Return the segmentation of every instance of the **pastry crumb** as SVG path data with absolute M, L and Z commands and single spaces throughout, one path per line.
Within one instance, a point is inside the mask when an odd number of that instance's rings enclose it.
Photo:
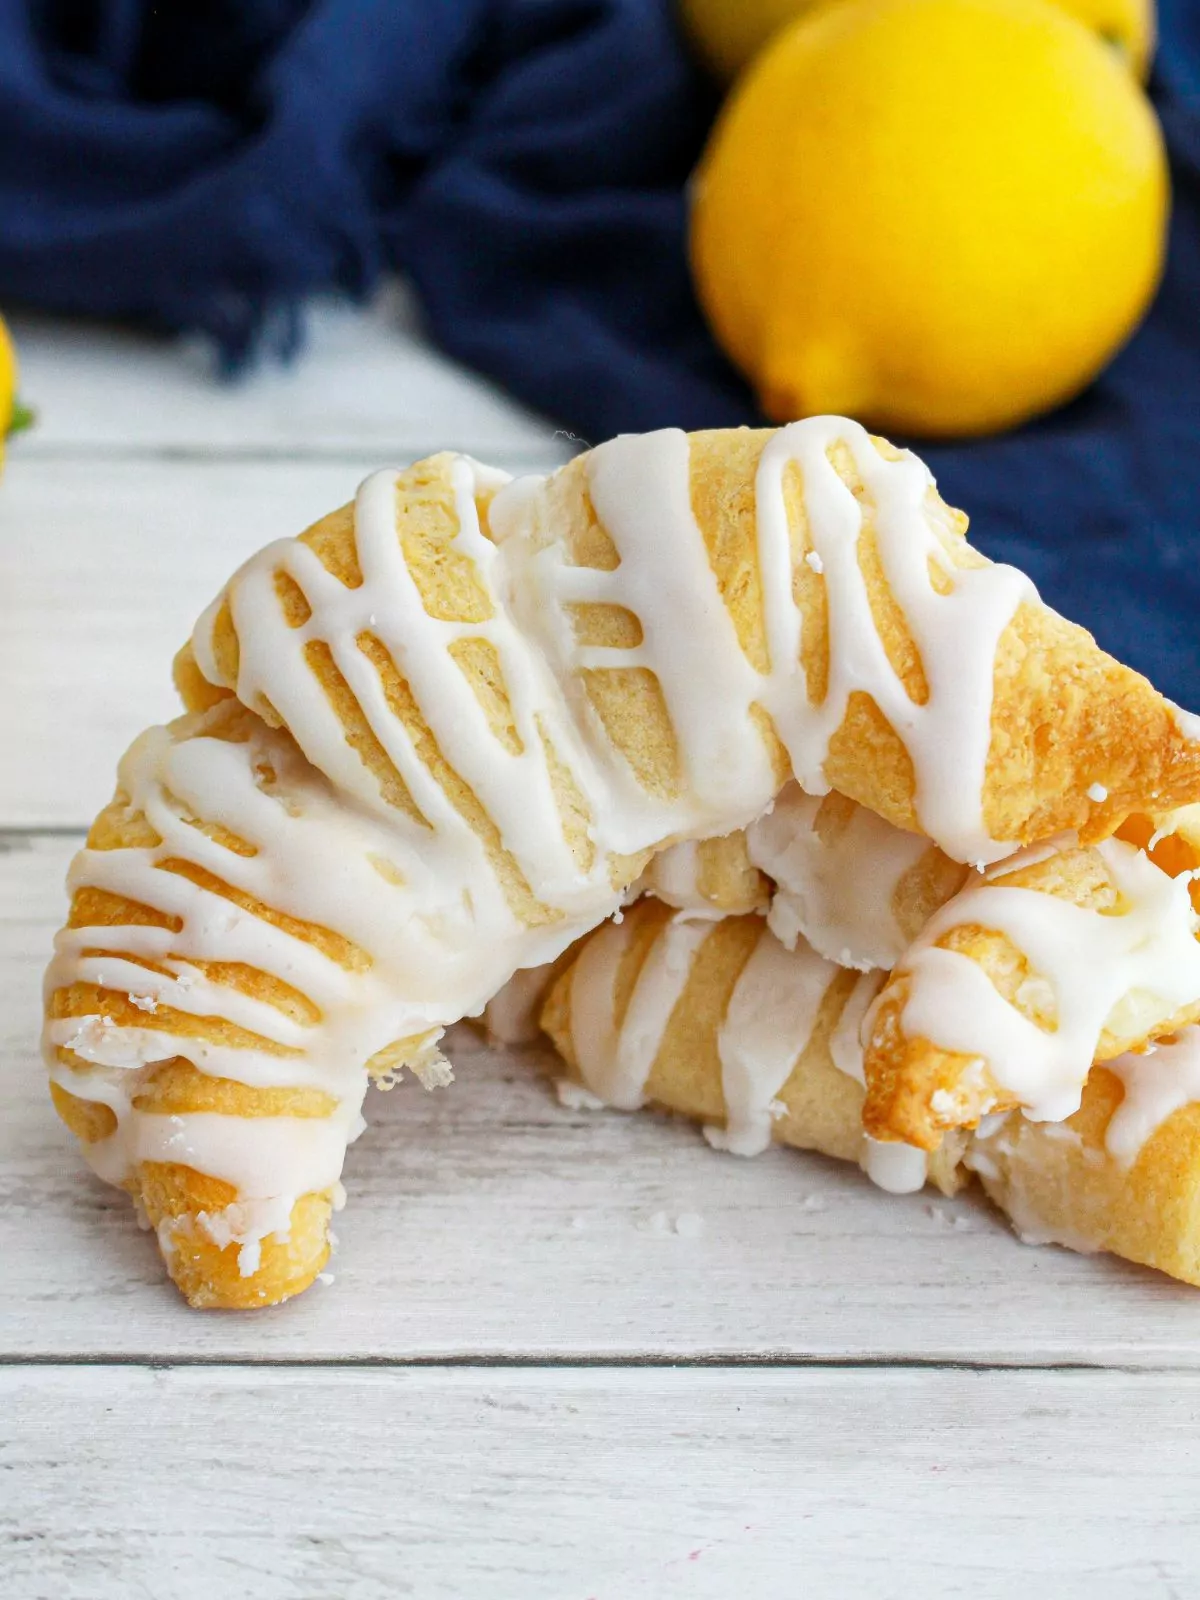
M 583 1086 L 565 1078 L 555 1079 L 555 1089 L 560 1105 L 567 1109 L 592 1111 L 605 1109 L 605 1102 Z

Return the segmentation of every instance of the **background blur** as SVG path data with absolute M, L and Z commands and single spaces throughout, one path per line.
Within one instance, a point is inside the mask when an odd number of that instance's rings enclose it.
M 680 12 L 664 0 L 180 0 L 15 0 L 0 11 L 0 303 L 203 336 L 213 350 L 213 389 L 278 361 L 305 361 L 305 310 L 317 296 L 368 298 L 395 273 L 410 284 L 430 339 L 590 443 L 630 428 L 724 426 L 843 409 L 918 446 L 986 552 L 1028 570 L 1049 600 L 1184 703 L 1197 704 L 1195 529 L 1200 463 L 1200 6 L 1181 1 L 1060 0 L 687 0 Z

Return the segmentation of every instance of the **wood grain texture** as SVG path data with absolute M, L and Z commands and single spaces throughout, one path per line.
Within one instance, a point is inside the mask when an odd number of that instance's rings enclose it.
M 13 446 L 13 471 L 38 458 L 88 453 L 249 456 L 344 454 L 379 464 L 449 448 L 528 461 L 530 466 L 566 459 L 577 447 L 568 434 L 516 404 L 493 385 L 437 353 L 421 336 L 417 308 L 401 286 L 386 288 L 364 313 L 345 304 L 314 305 L 307 314 L 308 338 L 303 356 L 287 366 L 267 357 L 235 382 L 217 378 L 211 353 L 194 340 L 155 338 L 131 331 L 22 313 L 12 320 L 20 356 L 22 396 L 38 413 L 37 427 Z
M 1200 1376 L 1190 1374 L 657 1371 L 277 1371 L 96 1369 L 0 1371 L 0 1600 L 394 1600 L 731 1600 L 844 1600 L 1024 1596 L 1031 1600 L 1182 1600 L 1200 1585 L 1200 1522 L 1192 1477 Z
M 352 495 L 360 473 L 345 465 L 235 464 L 220 470 L 192 463 L 38 462 L 18 464 L 4 479 L 0 504 L 0 749 L 15 759 L 0 759 L 0 825 L 85 825 L 111 795 L 118 757 L 142 728 L 178 714 L 180 707 L 170 681 L 171 661 L 200 613 L 244 558 L 273 538 L 295 533 Z
M 750 1162 L 710 1151 L 692 1126 L 648 1114 L 566 1112 L 546 1086 L 536 1052 L 493 1053 L 466 1027 L 452 1041 L 458 1082 L 431 1095 L 412 1082 L 367 1100 L 371 1129 L 350 1152 L 333 1282 L 276 1311 L 245 1316 L 190 1313 L 177 1298 L 124 1198 L 92 1178 L 48 1106 L 37 1048 L 40 972 L 63 905 L 62 880 L 73 840 L 12 838 L 0 860 L 0 1312 L 0 1358 L 31 1355 L 264 1360 L 619 1358 L 635 1360 L 922 1360 L 1200 1365 L 1200 1295 L 1157 1275 L 1111 1259 L 1022 1246 L 981 1200 L 884 1196 L 853 1169 L 779 1149 Z

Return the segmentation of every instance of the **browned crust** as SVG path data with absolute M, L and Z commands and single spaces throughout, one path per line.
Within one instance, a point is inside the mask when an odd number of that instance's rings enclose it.
M 1126 1168 L 1109 1155 L 1104 1142 L 1108 1124 L 1124 1097 L 1120 1080 L 1101 1066 L 1091 1072 L 1078 1111 L 1063 1124 L 1038 1124 L 1014 1113 L 991 1137 L 975 1141 L 971 1156 L 984 1189 L 1028 1239 L 1060 1242 L 1077 1249 L 1107 1251 L 1200 1287 L 1200 1103 L 1191 1103 L 1174 1112 L 1148 1137 L 1132 1164 Z
M 906 1034 L 902 1017 L 911 991 L 911 977 L 900 967 L 888 979 L 876 1007 L 864 1059 L 867 1087 L 863 1126 L 876 1138 L 902 1139 L 927 1150 L 935 1149 L 950 1129 L 976 1127 L 983 1115 L 1014 1109 L 1020 1102 L 996 1080 L 986 1060 L 941 1048 L 936 1040 Z M 1089 847 L 1066 848 L 993 880 L 997 886 L 1032 889 L 1101 914 L 1117 910 L 1117 893 L 1100 852 Z M 985 922 L 956 925 L 936 942 L 977 963 L 1006 1001 L 1037 1026 L 1052 1032 L 1057 1019 L 1037 1009 L 1044 1001 L 1039 988 L 1026 985 L 1032 971 L 1023 952 Z M 1137 1034 L 1123 1032 L 1111 1016 L 1099 1037 L 1094 1060 L 1102 1062 L 1171 1034 L 1200 1016 L 1200 1000 L 1145 1028 L 1139 1018 Z
M 693 955 L 686 984 L 675 1005 L 647 1079 L 647 1103 L 694 1120 L 720 1124 L 726 1114 L 717 1041 L 734 986 L 763 928 L 758 916 L 740 916 L 718 922 Z M 829 1045 L 857 976 L 845 971 L 834 976 L 820 1008 L 812 1035 L 778 1096 L 782 1112 L 771 1127 L 774 1140 L 790 1147 L 817 1151 L 841 1160 L 856 1160 L 861 1149 L 863 1090 L 834 1065 Z M 625 912 L 630 941 L 613 1019 L 618 1025 L 632 993 L 633 981 L 652 948 L 670 925 L 670 915 L 648 898 Z M 573 948 L 571 958 L 553 982 L 543 1005 L 540 1023 L 557 1048 L 572 1082 L 581 1082 L 572 1033 L 572 977 L 586 938 Z M 967 1179 L 959 1165 L 962 1142 L 952 1138 L 932 1157 L 930 1177 L 945 1193 L 954 1193 Z

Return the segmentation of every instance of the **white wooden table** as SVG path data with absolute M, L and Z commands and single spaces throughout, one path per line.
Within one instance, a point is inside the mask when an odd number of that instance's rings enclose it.
M 427 1600 L 711 1600 L 878 1596 L 1193 1597 L 1200 1586 L 1200 1294 L 1118 1262 L 1023 1248 L 979 1201 L 882 1197 L 853 1172 L 779 1151 L 749 1163 L 716 1154 L 685 1124 L 560 1109 L 529 1054 L 488 1055 L 470 1035 L 457 1041 L 458 1083 L 433 1096 L 412 1085 L 375 1100 L 371 1130 L 351 1151 L 333 1282 L 276 1311 L 247 1316 L 190 1313 L 176 1297 L 123 1198 L 90 1179 L 48 1106 L 36 1052 L 40 972 L 64 906 L 63 872 L 88 820 L 109 794 L 116 757 L 141 726 L 173 714 L 169 659 L 198 611 L 242 556 L 346 500 L 364 471 L 451 444 L 518 471 L 564 460 L 572 443 L 430 352 L 396 295 L 366 315 L 320 312 L 306 361 L 228 389 L 213 384 L 197 352 L 116 332 L 19 319 L 25 395 L 41 409 L 38 430 L 15 448 L 0 490 L 0 1591 L 1 1600 Z

